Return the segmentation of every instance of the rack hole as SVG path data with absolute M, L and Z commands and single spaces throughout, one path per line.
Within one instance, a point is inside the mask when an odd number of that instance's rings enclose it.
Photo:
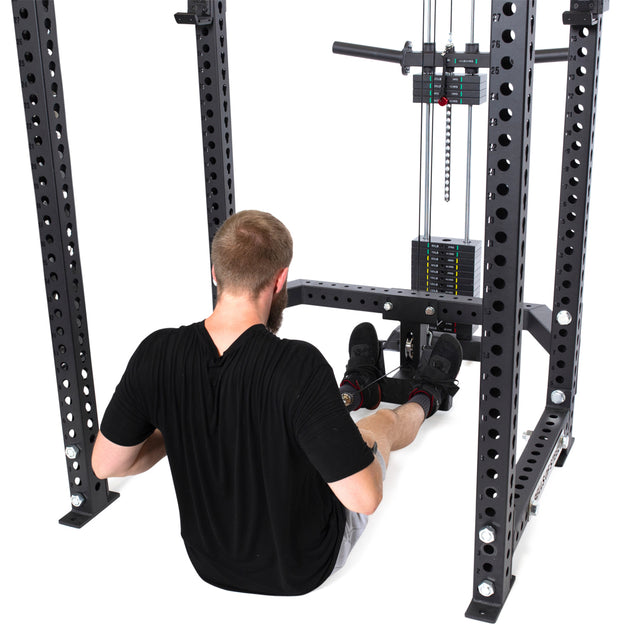
M 513 68 L 514 64 L 514 60 L 510 57 L 506 56 L 501 59 L 501 65 L 505 70 L 509 70 Z
M 513 84 L 509 82 L 506 82 L 502 84 L 500 88 L 500 92 L 505 96 L 509 96 L 510 95 L 514 92 L 515 88 Z

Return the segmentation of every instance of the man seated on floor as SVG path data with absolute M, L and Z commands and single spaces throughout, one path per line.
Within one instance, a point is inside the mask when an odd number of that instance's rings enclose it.
M 228 590 L 277 595 L 295 595 L 310 592 L 341 567 L 382 497 L 384 477 L 391 451 L 410 445 L 422 425 L 456 389 L 455 380 L 463 357 L 457 339 L 446 334 L 423 353 L 407 403 L 394 409 L 381 409 L 355 424 L 344 405 L 340 392 L 352 398 L 350 409 L 375 409 L 380 401 L 379 341 L 373 326 L 365 322 L 354 329 L 349 344 L 349 361 L 339 390 L 330 366 L 316 348 L 305 342 L 276 337 L 287 301 L 286 282 L 293 249 L 291 235 L 283 224 L 268 213 L 247 211 L 232 215 L 218 231 L 212 245 L 213 276 L 218 294 L 215 310 L 206 320 L 175 329 L 162 329 L 148 336 L 134 353 L 104 415 L 92 455 L 93 468 L 99 479 L 143 473 L 167 454 L 177 497 L 183 541 L 196 572 L 208 583 Z

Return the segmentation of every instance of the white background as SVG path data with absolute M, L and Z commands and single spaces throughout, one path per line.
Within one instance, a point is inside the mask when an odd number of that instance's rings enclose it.
M 0 58 L 2 133 L 0 207 L 4 227 L 1 258 L 2 424 L 4 451 L 0 482 L 3 511 L 1 635 L 6 638 L 49 637 L 57 633 L 83 633 L 93 638 L 248 637 L 276 633 L 282 638 L 534 637 L 606 633 L 615 638 L 637 638 L 638 552 L 635 519 L 638 450 L 636 301 L 638 280 L 637 121 L 631 53 L 640 12 L 635 3 L 615 1 L 604 19 L 584 301 L 580 379 L 574 425 L 575 445 L 565 467 L 552 473 L 537 517 L 529 526 L 514 558 L 516 582 L 496 626 L 465 619 L 472 589 L 478 390 L 478 364 L 464 362 L 453 412 L 438 414 L 424 428 L 414 446 L 392 457 L 384 501 L 345 570 L 314 593 L 294 599 L 231 594 L 204 584 L 191 568 L 180 540 L 176 506 L 166 460 L 144 476 L 110 482 L 121 498 L 80 531 L 56 523 L 70 509 L 35 208 L 10 3 L 4 2 L 0 14 Z M 418 225 L 419 107 L 411 102 L 411 81 L 394 65 L 332 55 L 334 39 L 400 50 L 407 39 L 419 49 L 422 6 L 418 0 L 328 0 L 321 2 L 229 0 L 227 20 L 237 207 L 270 210 L 291 228 L 297 245 L 291 277 L 409 288 L 410 244 Z M 100 417 L 135 345 L 155 328 L 191 323 L 208 315 L 211 305 L 194 28 L 175 24 L 172 13 L 186 10 L 186 0 L 144 2 L 59 0 L 55 3 L 98 412 Z M 551 306 L 565 87 L 563 64 L 536 66 L 525 300 Z M 369 318 L 385 337 L 395 326 L 377 316 L 299 306 L 287 312 L 281 335 L 309 340 L 323 351 L 339 376 L 343 370 L 349 333 L 356 323 Z M 454 110 L 454 169 L 451 204 L 441 202 L 442 112 L 437 115 L 434 234 L 462 237 L 466 111 Z M 527 336 L 523 351 L 519 420 L 520 430 L 534 428 L 545 401 L 547 355 Z M 483 238 L 486 104 L 475 115 L 472 238 Z M 569 2 L 538 2 L 537 48 L 566 47 L 569 32 L 560 19 Z M 454 42 L 461 48 L 468 39 L 468 1 L 455 0 Z M 476 37 L 488 51 L 489 9 L 485 0 L 478 1 Z M 439 47 L 446 42 L 448 2 L 440 2 Z

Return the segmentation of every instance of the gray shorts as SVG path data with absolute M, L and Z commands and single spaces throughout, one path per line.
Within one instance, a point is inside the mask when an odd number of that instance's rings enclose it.
M 350 553 L 366 528 L 368 521 L 368 516 L 351 511 L 345 508 L 346 518 L 344 534 L 332 575 L 341 569 L 345 564 Z M 376 450 L 375 454 L 380 464 L 382 471 L 383 481 L 386 475 L 386 465 L 380 452 Z

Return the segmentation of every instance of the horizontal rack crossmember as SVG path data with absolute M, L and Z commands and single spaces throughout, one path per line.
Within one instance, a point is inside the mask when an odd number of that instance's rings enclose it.
M 453 322 L 472 325 L 482 325 L 482 299 L 480 298 L 396 288 L 385 288 L 361 285 L 299 279 L 288 283 L 289 307 L 307 305 L 381 313 L 384 319 L 402 321 L 423 324 L 436 325 L 440 322 Z M 524 327 L 548 352 L 551 339 L 551 311 L 545 305 L 524 303 Z

